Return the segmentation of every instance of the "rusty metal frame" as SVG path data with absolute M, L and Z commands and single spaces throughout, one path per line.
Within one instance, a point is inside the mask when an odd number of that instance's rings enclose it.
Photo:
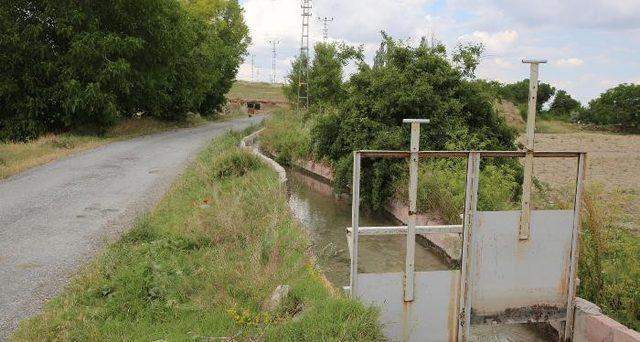
M 580 210 L 586 170 L 586 152 L 527 151 L 419 151 L 415 149 L 411 151 L 392 151 L 362 150 L 354 152 L 352 211 L 352 227 L 347 228 L 347 232 L 351 259 L 351 281 L 348 290 L 351 295 L 355 296 L 357 273 L 358 235 L 381 235 L 424 234 L 448 232 L 462 234 L 463 240 L 458 315 L 458 341 L 467 341 L 470 335 L 471 317 L 471 290 L 473 286 L 470 276 L 473 272 L 474 256 L 471 250 L 473 243 L 473 228 L 476 224 L 480 163 L 482 158 L 525 158 L 529 156 L 536 158 L 574 158 L 578 160 L 576 188 L 574 203 L 574 220 L 573 218 L 570 270 L 566 280 L 568 284 L 567 311 L 560 337 L 563 340 L 569 340 L 572 335 L 574 319 L 574 310 L 578 253 L 578 235 L 580 223 Z M 416 161 L 421 159 L 438 158 L 467 158 L 467 170 L 464 219 L 463 225 L 433 226 L 419 226 L 413 225 L 390 227 L 359 227 L 361 164 L 362 158 L 411 159 Z M 410 295 L 407 301 L 413 300 Z M 405 302 L 407 297 L 405 292 Z

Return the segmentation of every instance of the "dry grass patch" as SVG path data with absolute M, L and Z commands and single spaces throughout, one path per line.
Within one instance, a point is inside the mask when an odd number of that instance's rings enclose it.
M 260 100 L 281 101 L 287 101 L 282 90 L 282 84 L 274 84 L 259 82 L 236 81 L 227 95 L 227 98 L 232 99 Z
M 0 143 L 0 179 L 6 178 L 33 167 L 45 164 L 72 154 L 97 147 L 113 141 L 157 133 L 173 129 L 194 127 L 208 122 L 214 118 L 204 118 L 194 114 L 188 116 L 184 122 L 168 122 L 146 117 L 124 120 L 117 124 L 102 135 L 81 135 L 73 133 L 60 134 L 56 135 L 50 134 L 28 142 L 12 143 L 14 142 Z M 233 111 L 226 115 L 215 118 L 219 120 L 227 120 L 239 117 L 243 114 L 238 111 Z

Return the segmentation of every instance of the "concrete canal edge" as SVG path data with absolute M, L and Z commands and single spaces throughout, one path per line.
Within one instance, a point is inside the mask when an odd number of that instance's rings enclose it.
M 264 129 L 263 128 L 241 139 L 239 146 L 242 149 L 250 152 L 261 159 L 278 174 L 278 176 L 281 188 L 289 195 L 288 190 L 288 180 L 286 170 L 282 166 L 272 159 L 262 153 L 256 145 L 256 142 L 259 135 Z M 316 270 L 322 282 L 331 295 L 335 296 L 338 292 L 335 286 L 328 280 L 323 272 L 318 265 L 316 256 L 311 253 L 311 258 L 313 266 Z M 304 231 L 305 235 L 308 232 Z
M 244 150 L 246 150 L 257 156 L 261 159 L 278 174 L 279 180 L 282 187 L 286 188 L 287 181 L 287 177 L 286 170 L 280 165 L 272 159 L 262 154 L 256 146 L 256 142 L 259 135 L 264 129 L 263 128 L 241 139 L 239 147 Z
M 598 306 L 584 299 L 576 297 L 575 324 L 573 341 L 578 342 L 604 341 L 611 342 L 640 342 L 640 333 L 629 328 L 602 313 Z M 457 262 L 460 249 L 460 239 L 457 234 L 441 233 L 424 239 L 438 252 L 450 262 Z M 242 139 L 240 143 L 240 147 L 253 153 L 262 159 L 278 173 L 282 185 L 286 190 L 287 178 L 285 169 L 272 159 L 261 153 L 255 144 L 259 135 L 264 129 L 262 129 Z M 329 182 L 333 181 L 333 170 L 324 164 L 312 161 L 295 161 L 295 166 L 313 175 Z M 406 205 L 396 200 L 392 200 L 384 208 L 400 222 L 405 222 L 408 211 Z M 418 225 L 443 224 L 440 220 L 432 218 L 427 215 L 418 215 Z M 331 292 L 335 294 L 335 288 L 320 270 L 323 280 Z M 561 328 L 559 324 L 551 324 L 557 331 Z

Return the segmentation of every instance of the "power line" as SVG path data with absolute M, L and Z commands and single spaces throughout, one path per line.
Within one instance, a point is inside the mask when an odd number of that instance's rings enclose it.
M 329 30 L 328 23 L 334 21 L 334 19 L 332 16 L 331 18 L 327 17 L 321 18 L 323 17 L 317 17 L 317 19 L 323 23 L 322 36 L 325 41 L 328 39 L 329 34 Z
M 277 68 L 276 64 L 277 62 L 277 52 L 276 47 L 280 42 L 277 40 L 272 40 L 269 42 L 272 46 L 272 68 L 271 83 L 276 83 L 277 79 L 277 72 L 276 74 Z
M 309 30 L 312 5 L 310 0 L 302 0 L 302 30 L 301 37 L 300 60 L 301 61 L 298 86 L 298 98 L 297 109 L 300 110 L 300 104 L 303 100 L 307 109 L 309 106 L 309 92 L 308 75 L 309 53 Z

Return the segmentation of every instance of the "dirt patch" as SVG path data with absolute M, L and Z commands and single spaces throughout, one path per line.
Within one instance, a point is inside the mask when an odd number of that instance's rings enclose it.
M 520 131 L 524 131 L 526 124 L 519 110 L 512 102 L 505 100 L 496 101 L 494 105 L 498 113 L 504 117 L 506 122 L 508 126 L 516 128 Z
M 621 205 L 623 224 L 631 230 L 640 233 L 640 135 L 624 135 L 600 133 L 583 133 L 557 134 L 536 134 L 535 150 L 572 151 L 587 151 L 587 184 L 599 184 L 603 187 L 604 193 Z M 555 187 L 570 186 L 575 178 L 576 163 L 575 159 L 535 159 L 534 174 L 538 179 Z M 519 140 L 523 141 L 524 137 Z

